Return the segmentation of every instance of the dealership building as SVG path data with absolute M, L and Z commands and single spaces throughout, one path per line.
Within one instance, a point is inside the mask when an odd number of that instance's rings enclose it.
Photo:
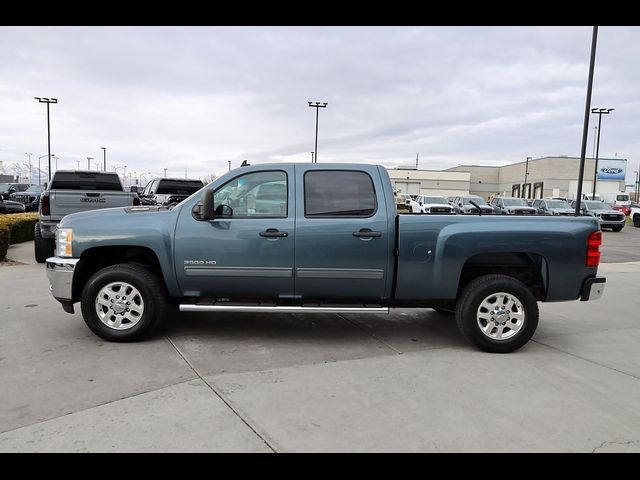
M 419 170 L 408 167 L 387 170 L 398 193 L 443 195 L 449 197 L 466 194 L 478 195 L 486 199 L 495 195 L 531 198 L 554 197 L 571 197 L 577 190 L 580 158 L 576 157 L 561 156 L 538 158 L 502 166 L 489 166 L 468 164 L 450 168 L 444 171 L 430 170 Z M 598 176 L 596 189 L 599 193 L 608 192 L 625 191 L 626 159 L 617 159 L 599 158 L 598 163 Z M 595 159 L 587 158 L 585 164 L 583 192 L 591 192 L 593 188 L 593 180 L 595 169 Z

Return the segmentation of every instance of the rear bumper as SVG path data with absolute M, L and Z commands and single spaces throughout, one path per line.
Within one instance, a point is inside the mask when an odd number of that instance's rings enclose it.
M 79 259 L 55 257 L 51 257 L 46 260 L 46 271 L 50 286 L 50 291 L 55 299 L 59 301 L 62 305 L 64 310 L 70 313 L 74 313 L 72 298 L 73 277 L 76 265 Z
M 596 277 L 592 278 L 588 278 L 585 282 L 582 289 L 580 300 L 582 301 L 597 300 L 603 295 L 605 287 L 606 282 L 606 278 L 602 277 Z
M 42 237 L 48 239 L 55 238 L 55 231 L 58 224 L 61 220 L 40 220 L 39 222 L 41 227 L 41 231 Z

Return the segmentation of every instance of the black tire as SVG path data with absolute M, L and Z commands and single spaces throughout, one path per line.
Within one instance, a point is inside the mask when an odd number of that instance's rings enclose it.
M 640 214 L 635 214 L 633 218 L 633 225 L 640 228 Z
M 34 229 L 34 248 L 35 260 L 39 263 L 44 263 L 48 257 L 54 257 L 55 245 L 55 239 L 47 239 L 42 237 L 41 226 L 39 222 L 36 222 Z
M 456 308 L 456 320 L 460 331 L 467 340 L 482 350 L 494 353 L 507 353 L 517 350 L 527 343 L 534 334 L 538 324 L 539 316 L 537 301 L 531 291 L 520 281 L 511 276 L 492 274 L 479 277 L 470 282 L 463 290 L 458 300 Z M 516 333 L 506 339 L 499 340 L 491 338 L 484 333 L 480 327 L 478 314 L 481 303 L 486 299 L 499 292 L 503 292 L 513 297 L 521 304 L 524 315 L 523 323 L 517 331 L 513 328 Z M 509 321 L 506 326 L 501 325 L 500 329 L 509 328 Z M 501 318 L 510 318 L 509 314 Z
M 91 277 L 84 287 L 81 296 L 81 309 L 84 320 L 88 327 L 98 336 L 108 341 L 117 342 L 132 342 L 142 340 L 152 335 L 163 323 L 167 300 L 167 293 L 164 284 L 158 276 L 150 270 L 140 265 L 134 264 L 118 264 L 101 269 Z M 102 288 L 113 282 L 125 282 L 138 290 L 144 303 L 144 309 L 142 314 L 134 325 L 124 330 L 117 330 L 107 325 L 101 321 L 96 310 L 96 299 Z
M 623 228 L 622 226 L 618 226 L 616 227 L 612 227 L 612 231 L 615 232 L 620 232 Z

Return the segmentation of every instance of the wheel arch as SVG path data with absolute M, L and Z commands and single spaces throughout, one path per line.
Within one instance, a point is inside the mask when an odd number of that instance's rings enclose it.
M 548 265 L 544 256 L 535 253 L 521 252 L 495 252 L 474 255 L 468 258 L 463 265 L 458 282 L 457 295 L 472 281 L 481 276 L 489 274 L 500 274 L 512 277 L 520 281 L 528 287 L 538 301 L 544 301 L 547 295 L 548 281 Z
M 148 247 L 123 245 L 125 246 L 107 246 L 91 248 L 83 252 L 74 272 L 72 288 L 72 302 L 79 301 L 84 287 L 87 282 L 97 271 L 110 266 L 123 263 L 137 264 L 145 267 L 155 273 L 167 289 L 167 283 L 163 273 L 159 259 L 156 253 Z

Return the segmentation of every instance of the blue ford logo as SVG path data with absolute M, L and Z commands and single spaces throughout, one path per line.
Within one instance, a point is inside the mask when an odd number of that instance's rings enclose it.
M 607 174 L 619 174 L 623 172 L 623 169 L 618 167 L 604 167 L 600 169 L 601 172 Z

